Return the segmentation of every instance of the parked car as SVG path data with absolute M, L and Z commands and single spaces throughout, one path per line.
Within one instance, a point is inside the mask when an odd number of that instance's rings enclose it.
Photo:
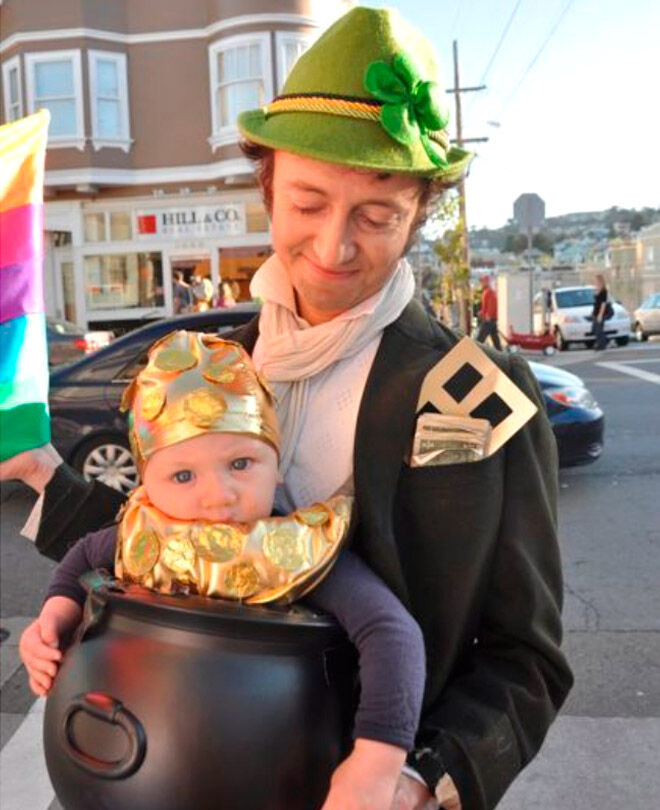
M 604 445 L 604 414 L 592 394 L 579 377 L 561 368 L 530 361 L 530 366 L 540 385 L 543 395 L 546 408 L 558 446 L 560 466 L 565 467 L 594 462 L 601 456 Z
M 50 404 L 53 443 L 64 459 L 88 478 L 97 478 L 126 493 L 138 483 L 138 472 L 127 441 L 126 416 L 118 410 L 124 388 L 137 372 L 146 365 L 148 348 L 155 340 L 176 329 L 186 329 L 224 334 L 243 324 L 258 312 L 256 304 L 240 304 L 234 307 L 182 315 L 153 322 L 125 335 L 94 354 L 51 373 Z M 561 464 L 572 464 L 596 460 L 602 450 L 603 415 L 588 391 L 575 375 L 534 362 L 532 368 L 539 381 L 558 442 Z
M 583 343 L 589 348 L 593 348 L 595 340 L 592 321 L 592 316 L 595 288 L 588 286 L 561 287 L 550 291 L 543 291 L 534 298 L 534 328 L 542 331 L 544 314 L 543 309 L 544 304 L 543 295 L 548 297 L 550 333 L 554 335 L 557 348 L 562 351 L 567 350 L 574 343 Z M 605 334 L 608 340 L 613 338 L 618 346 L 623 346 L 629 344 L 631 319 L 629 314 L 620 302 L 612 300 L 613 317 L 605 321 Z
M 656 292 L 648 297 L 633 314 L 633 331 L 635 336 L 638 341 L 646 341 L 650 335 L 660 334 L 660 292 Z
M 46 329 L 49 363 L 51 367 L 75 361 L 89 353 L 109 344 L 114 337 L 114 333 L 110 331 L 86 331 L 74 323 L 61 319 L 46 317 Z

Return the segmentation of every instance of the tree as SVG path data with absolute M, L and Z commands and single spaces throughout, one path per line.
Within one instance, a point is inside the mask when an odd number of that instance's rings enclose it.
M 434 293 L 434 299 L 440 310 L 442 319 L 449 324 L 453 321 L 452 310 L 458 309 L 459 325 L 464 332 L 469 333 L 471 318 L 470 266 L 466 259 L 466 247 L 468 236 L 464 222 L 459 213 L 459 198 L 457 192 L 449 192 L 441 197 L 431 212 L 427 226 L 427 233 L 435 236 L 433 248 L 442 264 L 442 272 Z

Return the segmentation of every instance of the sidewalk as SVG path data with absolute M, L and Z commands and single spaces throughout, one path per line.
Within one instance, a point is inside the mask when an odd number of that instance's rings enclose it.
M 540 754 L 520 776 L 499 806 L 498 810 L 613 810 L 649 810 L 658 804 L 660 793 L 660 718 L 597 718 L 566 716 L 558 719 L 551 729 Z

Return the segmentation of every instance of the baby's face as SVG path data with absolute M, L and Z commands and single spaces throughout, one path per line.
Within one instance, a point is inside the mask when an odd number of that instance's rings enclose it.
M 188 439 L 156 451 L 147 461 L 142 476 L 144 486 L 151 502 L 160 510 L 174 519 L 190 520 L 201 519 L 217 522 L 249 522 L 270 516 L 278 477 L 277 454 L 271 446 L 251 436 L 227 433 L 209 433 Z

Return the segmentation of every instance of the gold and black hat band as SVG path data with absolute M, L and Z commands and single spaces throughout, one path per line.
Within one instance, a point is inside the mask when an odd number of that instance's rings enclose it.
M 325 93 L 296 93 L 276 96 L 271 103 L 265 107 L 266 117 L 282 113 L 301 112 L 321 113 L 374 121 L 379 121 L 384 104 L 376 100 Z M 446 130 L 428 131 L 428 136 L 439 144 L 447 151 L 450 146 L 450 140 Z

